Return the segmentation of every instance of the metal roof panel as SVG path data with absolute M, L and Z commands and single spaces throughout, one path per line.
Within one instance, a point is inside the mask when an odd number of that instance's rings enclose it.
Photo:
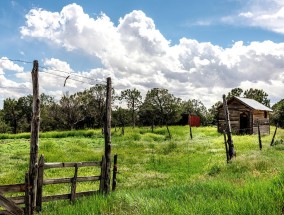
M 235 96 L 236 100 L 237 99 L 248 106 L 256 110 L 269 111 L 271 111 L 272 113 L 273 110 L 269 108 L 264 105 L 253 99 L 238 97 Z

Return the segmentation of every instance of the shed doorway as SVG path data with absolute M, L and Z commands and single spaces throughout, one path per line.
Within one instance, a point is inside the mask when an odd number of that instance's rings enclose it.
M 240 115 L 240 132 L 238 133 L 243 134 L 249 134 L 250 127 L 249 124 L 250 126 L 249 114 L 246 112 L 242 112 Z

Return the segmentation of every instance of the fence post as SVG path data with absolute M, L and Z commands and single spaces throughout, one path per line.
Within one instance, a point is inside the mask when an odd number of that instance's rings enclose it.
M 257 120 L 258 134 L 259 146 L 260 150 L 262 150 L 262 146 L 261 137 L 259 125 L 259 121 Z
M 28 171 L 25 175 L 25 213 L 26 215 L 30 215 L 31 213 L 30 194 L 30 184 L 29 179 L 29 175 Z
M 189 114 L 189 122 L 190 132 L 190 136 L 191 140 L 193 137 L 192 136 L 192 132 L 191 119 L 191 114 Z
M 270 146 L 273 146 L 275 137 L 276 135 L 277 130 L 278 126 L 278 123 L 276 126 L 275 132 L 274 132 L 272 140 Z
M 42 199 L 43 185 L 43 181 L 44 165 L 44 155 L 41 155 L 40 160 L 39 158 L 38 173 L 37 190 L 36 204 L 36 208 L 37 212 L 41 211 L 42 207 Z
M 112 185 L 112 191 L 115 191 L 117 183 L 116 179 L 117 171 L 118 173 L 117 164 L 117 159 L 118 155 L 116 153 L 114 156 L 114 163 L 113 170 Z
M 105 144 L 105 168 L 104 187 L 104 193 L 108 194 L 110 191 L 110 178 L 111 158 L 111 106 L 112 88 L 111 79 L 109 76 L 107 79 L 107 84 L 106 103 L 106 107 L 104 128 Z
M 224 135 L 224 140 L 225 146 L 226 154 L 227 164 L 229 162 L 229 158 L 228 147 L 226 138 L 226 134 L 225 129 L 223 133 Z
M 229 148 L 229 159 L 231 160 L 233 156 L 235 156 L 236 153 L 235 152 L 232 138 L 232 134 L 230 120 L 228 108 L 227 104 L 226 97 L 227 96 L 223 95 L 223 99 L 224 115 L 226 123 L 226 129 L 227 137 L 228 137 L 227 141 Z
M 99 192 L 102 193 L 104 192 L 105 176 L 105 165 L 106 167 L 105 160 L 105 156 L 102 156 L 101 168 L 101 172 L 100 185 Z
M 72 180 L 71 190 L 71 194 L 70 201 L 73 202 L 74 202 L 76 195 L 76 187 L 77 181 L 78 169 L 78 165 L 76 162 L 75 167 L 75 171 L 74 176 Z
M 40 105 L 39 92 L 38 71 L 38 61 L 34 60 L 33 64 L 33 68 L 31 74 L 32 74 L 33 96 L 33 113 L 31 125 L 31 130 L 30 151 L 30 157 L 29 170 L 29 174 L 31 186 L 31 214 L 33 214 L 36 203 L 37 178 L 38 172 L 37 168 L 38 156 L 38 145 L 39 133 L 40 111 Z

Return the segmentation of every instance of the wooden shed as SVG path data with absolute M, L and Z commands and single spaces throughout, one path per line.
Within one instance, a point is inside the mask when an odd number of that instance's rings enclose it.
M 270 129 L 269 112 L 272 112 L 272 109 L 269 108 L 260 103 L 255 100 L 246 98 L 237 97 L 233 97 L 227 101 L 229 113 L 229 117 L 231 124 L 232 132 L 236 134 L 257 134 L 258 130 L 257 125 L 258 122 L 259 124 L 261 134 L 270 134 Z M 225 128 L 225 123 L 224 110 L 223 105 L 218 107 L 218 132 L 223 132 Z

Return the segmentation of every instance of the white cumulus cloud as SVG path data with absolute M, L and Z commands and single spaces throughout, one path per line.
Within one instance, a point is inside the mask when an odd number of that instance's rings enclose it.
M 104 12 L 94 19 L 85 13 L 82 7 L 76 4 L 66 5 L 60 12 L 53 12 L 37 8 L 30 10 L 26 16 L 26 24 L 21 27 L 21 34 L 23 38 L 36 38 L 43 41 L 48 41 L 69 51 L 81 51 L 93 58 L 99 58 L 103 66 L 102 68 L 97 68 L 79 73 L 85 76 L 101 80 L 108 76 L 112 77 L 116 90 L 122 90 L 128 88 L 135 87 L 146 93 L 151 87 L 165 87 L 172 93 L 185 99 L 192 98 L 200 99 L 207 105 L 211 105 L 216 101 L 221 99 L 221 95 L 236 87 L 263 87 L 276 101 L 284 97 L 283 87 L 275 87 L 275 84 L 283 83 L 284 71 L 284 43 L 275 43 L 270 41 L 260 42 L 253 42 L 247 45 L 241 41 L 235 42 L 231 48 L 223 48 L 209 42 L 203 43 L 187 38 L 181 38 L 178 44 L 172 44 L 157 28 L 153 19 L 147 16 L 143 11 L 135 10 L 120 18 L 117 27 Z M 280 30 L 284 22 L 280 22 L 283 16 L 282 2 L 274 0 L 275 8 L 267 13 L 258 8 L 249 7 L 251 10 L 238 14 L 243 19 L 249 19 L 252 24 L 262 23 L 267 28 L 276 29 L 276 25 L 268 24 L 271 15 Z M 61 62 L 55 55 L 53 59 L 47 59 L 43 62 L 47 66 L 74 73 L 68 62 Z M 49 78 L 42 80 L 46 91 L 60 91 L 64 82 L 58 82 L 58 77 Z M 78 91 L 83 86 L 70 80 L 68 87 Z M 272 14 L 276 9 L 279 14 Z

